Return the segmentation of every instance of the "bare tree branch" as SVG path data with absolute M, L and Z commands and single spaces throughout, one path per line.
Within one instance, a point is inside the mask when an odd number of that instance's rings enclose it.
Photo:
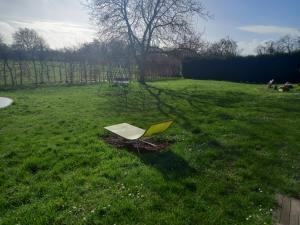
M 169 44 L 175 42 L 179 36 L 193 34 L 192 23 L 192 19 L 197 16 L 203 18 L 207 18 L 209 15 L 202 3 L 198 0 L 88 0 L 86 5 L 89 9 L 91 18 L 95 21 L 99 28 L 99 34 L 104 40 L 118 38 L 126 40 L 131 48 L 140 70 L 140 81 L 144 83 L 144 76 L 143 65 L 147 59 L 153 46 L 157 46 Z

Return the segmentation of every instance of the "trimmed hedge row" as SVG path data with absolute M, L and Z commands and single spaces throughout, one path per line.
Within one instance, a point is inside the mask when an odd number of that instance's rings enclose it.
M 219 80 L 239 82 L 265 83 L 274 78 L 277 83 L 294 82 L 300 82 L 300 52 L 289 55 L 252 56 L 245 57 L 215 58 L 202 58 L 204 57 L 187 58 L 183 60 L 182 71 L 184 77 L 191 79 L 214 80 Z

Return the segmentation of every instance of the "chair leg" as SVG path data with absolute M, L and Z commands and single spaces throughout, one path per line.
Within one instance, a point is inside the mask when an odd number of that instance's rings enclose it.
M 140 141 L 142 142 L 149 145 L 153 147 L 157 147 L 158 146 L 154 144 L 143 140 Z
M 139 145 L 139 140 L 137 140 L 137 149 L 139 154 L 140 154 Z

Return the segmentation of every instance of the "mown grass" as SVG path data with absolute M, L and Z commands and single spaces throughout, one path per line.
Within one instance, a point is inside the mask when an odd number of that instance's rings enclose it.
M 178 80 L 174 81 L 149 83 L 145 88 L 134 84 L 127 90 L 102 86 L 55 87 L 4 92 L 0 92 L 0 96 L 10 96 L 16 101 L 11 107 L 0 110 L 0 224 L 147 224 L 151 225 L 166 224 L 206 224 L 210 225 L 231 224 L 248 224 L 254 225 L 271 224 L 272 210 L 276 205 L 274 198 L 275 192 L 300 197 L 300 87 L 289 93 L 280 93 L 266 89 L 264 85 L 256 85 L 209 81 Z M 126 122 L 145 128 L 150 124 L 164 119 L 173 119 L 177 122 L 162 138 L 174 141 L 173 145 L 163 153 L 141 155 L 121 149 L 117 149 L 101 140 L 101 136 L 105 135 L 104 126 L 122 122 Z

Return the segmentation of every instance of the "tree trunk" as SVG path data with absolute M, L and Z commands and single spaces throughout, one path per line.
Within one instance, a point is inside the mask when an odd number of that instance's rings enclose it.
M 7 80 L 6 69 L 6 65 L 4 60 L 3 62 L 3 69 L 4 75 L 3 73 L 4 77 L 4 85 L 6 88 L 7 84 Z
M 51 64 L 53 64 L 51 66 L 52 70 L 54 83 L 56 84 L 56 67 L 55 63 L 52 62 Z
M 81 61 L 79 64 L 80 80 L 80 84 L 84 83 L 83 82 L 83 64 Z
M 68 84 L 68 73 L 67 66 L 67 62 L 64 62 L 65 78 L 65 83 Z
M 34 59 L 33 59 L 32 63 L 33 62 L 34 69 L 35 83 L 37 86 L 38 84 L 38 77 L 36 63 Z
M 44 78 L 44 64 L 41 60 L 39 61 L 40 67 L 40 83 L 43 84 L 45 83 Z
M 18 75 L 17 71 L 18 63 L 15 63 L 13 60 L 12 65 L 12 69 L 14 73 L 14 81 L 15 85 L 18 85 Z
M 84 66 L 84 73 L 85 83 L 87 84 L 88 83 L 88 79 L 87 68 L 87 64 L 85 61 Z
M 145 68 L 145 60 L 141 59 L 141 61 L 140 61 L 138 66 L 139 68 L 138 67 L 139 71 L 139 81 L 141 84 L 145 84 L 145 71 L 146 73 Z
M 20 73 L 20 84 L 22 87 L 23 83 L 23 73 L 24 75 L 22 62 L 21 59 L 18 64 L 19 65 Z
M 5 60 L 6 65 L 9 71 L 11 79 L 11 83 L 13 87 L 15 84 L 14 76 L 13 75 L 13 71 L 11 67 L 10 68 L 8 60 Z
M 70 61 L 69 64 L 70 78 L 70 83 L 73 84 L 74 78 L 74 69 L 73 62 Z
M 60 61 L 59 64 L 59 75 L 60 83 L 63 83 L 62 78 L 62 67 L 61 69 L 62 66 Z

